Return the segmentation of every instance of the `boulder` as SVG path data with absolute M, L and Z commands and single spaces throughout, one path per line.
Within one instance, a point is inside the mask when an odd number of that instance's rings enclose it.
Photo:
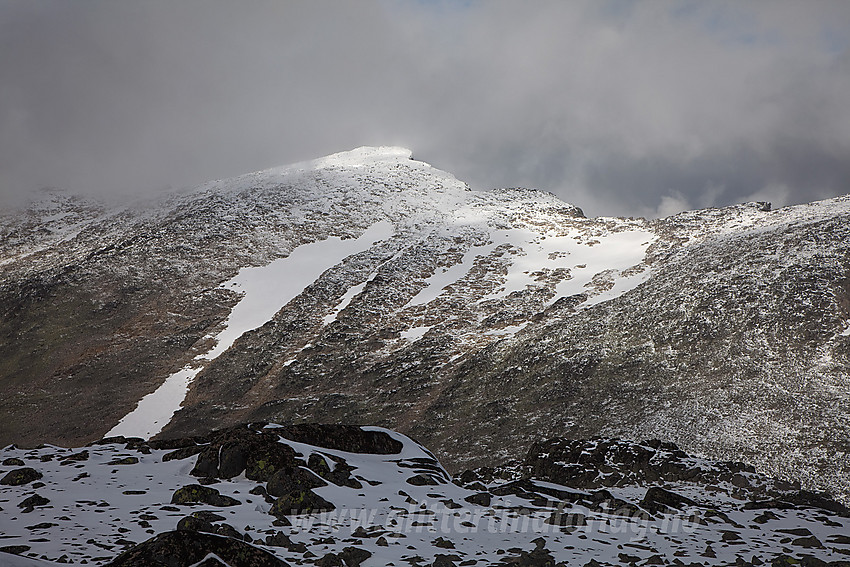
M 215 527 L 211 522 L 194 516 L 187 516 L 178 521 L 176 528 L 179 531 L 189 531 L 209 533 L 215 533 Z
M 345 548 L 338 554 L 340 558 L 347 567 L 358 567 L 372 555 L 372 553 L 363 549 L 349 546 Z
M 335 509 L 335 506 L 310 490 L 291 491 L 279 497 L 273 505 L 269 513 L 277 517 L 292 515 L 311 513 L 327 512 Z
M 464 498 L 465 501 L 471 504 L 482 506 L 489 506 L 491 502 L 491 495 L 487 492 L 479 492 L 479 493 L 468 496 Z
M 564 513 L 560 511 L 555 511 L 545 521 L 546 524 L 555 525 L 563 527 L 574 527 L 587 525 L 586 515 L 578 513 Z
M 427 474 L 417 474 L 405 480 L 407 483 L 416 486 L 436 486 L 442 483 L 431 475 Z
M 0 485 L 19 486 L 41 479 L 44 476 L 40 472 L 30 467 L 22 467 L 8 472 L 0 481 Z
M 336 554 L 332 553 L 328 553 L 314 563 L 319 567 L 343 567 L 343 563 L 341 558 Z
M 23 509 L 24 512 L 32 511 L 36 507 L 41 506 L 45 506 L 50 503 L 49 499 L 41 496 L 38 494 L 33 494 L 22 501 L 18 505 L 18 507 Z
M 294 450 L 280 440 L 280 436 L 273 431 L 264 429 L 264 424 L 249 424 L 237 426 L 214 432 L 209 437 L 211 442 L 199 452 L 195 467 L 190 474 L 198 477 L 231 478 L 240 474 L 244 471 L 247 477 L 253 480 L 266 481 L 280 468 L 291 468 L 298 465 Z M 195 448 L 191 446 L 187 452 L 194 452 Z
M 241 503 L 237 500 L 225 495 L 221 495 L 218 490 L 208 487 L 195 484 L 185 486 L 175 491 L 171 500 L 171 504 L 191 504 L 202 503 L 220 507 L 233 506 Z

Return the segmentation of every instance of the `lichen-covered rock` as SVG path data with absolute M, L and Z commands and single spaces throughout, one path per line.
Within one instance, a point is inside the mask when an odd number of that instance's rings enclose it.
M 0 485 L 19 486 L 41 479 L 44 476 L 38 471 L 30 467 L 22 467 L 9 472 L 0 479 Z
M 245 471 L 248 461 L 249 455 L 249 451 L 257 448 L 249 446 L 252 444 L 245 443 L 241 440 L 227 442 L 223 444 L 219 451 L 219 463 L 218 467 L 219 471 L 218 476 L 222 478 L 231 478 L 237 476 Z
M 323 512 L 334 510 L 335 506 L 310 490 L 301 490 L 287 493 L 279 497 L 275 502 L 270 511 L 270 514 L 280 517 L 282 516 Z
M 134 456 L 125 456 L 127 457 L 117 458 L 106 464 L 113 466 L 118 465 L 131 465 L 139 463 L 139 458 Z
M 372 555 L 372 553 L 364 549 L 351 546 L 345 548 L 338 554 L 347 567 L 358 567 Z
M 426 474 L 416 474 L 406 479 L 406 483 L 416 486 L 436 486 L 442 483 L 432 475 Z
M 464 499 L 466 502 L 480 506 L 489 506 L 491 501 L 491 495 L 486 492 L 481 492 L 465 497 Z
M 10 546 L 0 546 L 0 553 L 7 553 L 17 555 L 22 555 L 31 549 L 31 547 L 27 545 L 12 545 Z
M 504 558 L 498 565 L 525 567 L 560 567 L 566 565 L 562 563 L 556 563 L 554 558 L 551 553 L 546 547 L 546 541 L 541 537 L 531 541 L 535 544 L 535 548 L 531 552 L 521 551 L 516 555 Z
M 546 524 L 554 525 L 564 527 L 574 527 L 587 525 L 586 515 L 578 513 L 564 513 L 561 511 L 555 511 L 545 521 Z
M 362 484 L 350 474 L 355 469 L 341 457 L 329 455 L 324 456 L 314 453 L 308 457 L 307 467 L 311 470 L 324 479 L 339 486 L 347 486 L 353 488 L 362 488 Z M 332 461 L 333 465 L 329 465 L 328 460 Z
M 436 554 L 433 562 L 431 567 L 456 567 L 459 561 L 461 561 L 461 556 L 454 554 L 440 554 Z
M 651 441 L 643 443 L 637 443 L 615 439 L 574 440 L 570 439 L 550 439 L 533 443 L 526 457 L 525 464 L 529 467 L 533 476 L 577 488 L 590 489 L 631 484 L 638 482 L 656 482 L 662 480 L 674 481 L 697 477 L 700 471 L 693 471 L 689 463 L 682 459 L 688 456 L 673 444 Z M 600 466 L 606 471 L 603 475 Z
M 208 510 L 201 510 L 201 511 L 192 512 L 191 516 L 212 523 L 223 521 L 226 519 L 224 516 Z
M 187 516 L 178 521 L 176 528 L 179 531 L 190 531 L 210 533 L 215 533 L 215 528 L 211 522 L 194 516 Z
M 176 490 L 172 496 L 171 504 L 191 504 L 204 503 L 214 506 L 223 507 L 237 505 L 241 502 L 233 498 L 225 495 L 221 495 L 219 491 L 213 488 L 196 484 L 185 486 Z
M 199 453 L 196 465 L 191 474 L 201 477 L 231 478 L 240 474 L 244 471 L 247 477 L 253 480 L 266 481 L 278 470 L 293 467 L 298 465 L 294 450 L 286 444 L 280 442 L 280 437 L 272 430 L 263 429 L 265 424 L 247 424 L 233 427 L 215 432 L 210 435 L 210 443 Z
M 835 561 L 825 561 L 808 555 L 804 555 L 799 557 L 793 557 L 785 554 L 781 554 L 773 558 L 769 565 L 772 567 L 850 567 L 850 561 L 845 561 L 841 560 Z
M 337 554 L 333 553 L 327 553 L 314 563 L 319 567 L 343 567 L 343 563 L 341 558 Z
M 166 456 L 164 460 L 187 458 L 197 454 L 198 458 L 191 474 L 198 477 L 223 478 L 232 478 L 244 472 L 249 480 L 268 481 L 279 471 L 290 471 L 305 463 L 297 458 L 291 447 L 280 440 L 285 439 L 312 444 L 316 446 L 357 453 L 393 454 L 401 451 L 402 444 L 384 432 L 365 430 L 356 426 L 332 424 L 303 424 L 265 428 L 266 423 L 253 423 L 231 427 L 211 433 L 208 437 L 208 444 L 202 446 L 187 442 L 178 444 L 184 445 Z M 362 484 L 350 475 L 352 469 L 340 458 L 332 458 L 336 463 L 332 469 L 323 458 L 315 454 L 310 456 L 309 467 L 321 476 L 337 485 L 360 488 Z

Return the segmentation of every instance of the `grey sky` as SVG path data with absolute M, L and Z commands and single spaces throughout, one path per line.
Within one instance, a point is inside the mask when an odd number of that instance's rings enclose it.
M 538 1 L 271 1 L 0 0 L 0 195 L 7 202 L 45 184 L 104 193 L 130 194 L 198 183 L 365 145 L 405 145 L 417 156 L 481 189 L 519 185 L 549 190 L 595 214 L 649 215 L 760 198 L 782 205 L 850 192 L 850 6 L 848 1 Z

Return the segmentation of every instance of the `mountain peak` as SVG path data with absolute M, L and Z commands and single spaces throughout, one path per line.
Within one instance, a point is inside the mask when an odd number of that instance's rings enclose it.
M 322 168 L 334 166 L 352 166 L 363 165 L 373 163 L 406 161 L 412 159 L 412 150 L 403 147 L 389 146 L 362 146 L 351 150 L 335 153 L 309 162 L 318 168 Z

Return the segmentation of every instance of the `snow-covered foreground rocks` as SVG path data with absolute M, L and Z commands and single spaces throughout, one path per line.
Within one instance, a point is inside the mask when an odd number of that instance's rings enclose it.
M 793 483 L 772 480 L 739 463 L 712 462 L 688 456 L 670 444 L 599 439 L 591 441 L 547 440 L 534 444 L 525 460 L 501 467 L 467 471 L 453 479 L 428 450 L 403 435 L 382 428 L 307 424 L 294 426 L 255 424 L 214 432 L 205 437 L 164 441 L 112 438 L 76 450 L 49 446 L 33 449 L 7 447 L 0 454 L 0 565 L 33 566 L 54 562 L 103 565 L 273 565 L 683 565 L 751 565 L 804 560 L 813 565 L 850 559 L 850 510 L 823 495 L 803 492 Z

